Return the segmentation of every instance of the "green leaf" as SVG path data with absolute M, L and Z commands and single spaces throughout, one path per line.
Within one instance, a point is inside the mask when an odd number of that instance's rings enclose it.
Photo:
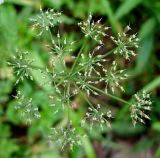
M 15 114 L 15 110 L 16 102 L 14 101 L 12 101 L 8 104 L 7 108 L 6 115 L 8 119 L 9 120 L 14 124 L 18 125 L 16 124 L 20 123 L 21 118 L 19 116 L 21 115 L 18 113 Z
M 75 4 L 77 5 L 74 4 L 73 12 L 75 17 L 84 17 L 87 10 L 86 7 L 86 2 L 82 1 L 80 1 Z
M 154 140 L 146 139 L 140 139 L 142 140 L 138 141 L 139 142 L 135 144 L 132 148 L 132 152 L 140 152 L 148 150 L 153 146 L 154 142 Z
M 84 146 L 87 157 L 88 158 L 96 158 L 96 156 L 93 148 L 91 144 L 91 143 L 87 137 L 83 138 L 83 146 Z
M 139 51 L 137 58 L 135 71 L 139 73 L 141 73 L 146 67 L 147 69 L 147 65 L 154 47 L 154 35 L 152 34 L 146 38 L 141 42 L 140 47 L 138 53 Z
M 84 157 L 84 155 L 83 151 L 80 147 L 76 147 L 72 152 L 71 154 L 71 158 L 80 158 Z
M 13 143 L 13 141 L 11 140 L 5 139 L 1 139 L 0 142 L 0 157 L 3 158 L 12 158 L 13 152 L 14 154 L 17 150 L 18 151 L 19 148 L 17 144 Z
M 158 132 L 160 132 L 160 122 L 156 122 L 152 125 L 152 129 Z
M 160 76 L 157 77 L 143 88 L 144 89 L 148 92 L 150 92 L 159 87 L 160 87 Z
M 40 5 L 39 1 L 34 0 L 36 1 L 30 0 L 22 0 L 24 1 L 20 0 L 5 0 L 5 2 L 10 3 L 17 4 L 18 5 L 29 6 L 27 5 L 31 6 L 35 5 L 36 6 L 40 6 Z
M 3 52 L 3 57 L 0 53 L 0 63 L 2 59 L 2 62 L 4 57 L 4 56 L 6 52 L 5 51 L 5 50 L 10 51 L 14 49 L 12 48 L 15 48 L 17 44 L 16 44 L 18 37 L 17 39 L 18 35 L 18 27 L 17 23 L 16 12 L 13 6 L 7 5 L 9 6 L 0 6 L 0 44 L 1 42 L 0 49 L 1 49 L 5 52 Z
M 42 85 L 42 87 L 44 90 L 51 91 L 52 87 L 47 84 L 50 80 L 49 76 L 47 76 L 44 78 L 42 77 L 42 73 L 37 69 L 33 69 L 31 72 L 35 80 L 38 84 L 39 85 L 43 84 Z M 35 60 L 34 64 L 39 67 L 42 68 L 46 69 L 45 68 L 45 65 L 42 60 L 40 56 L 38 54 L 36 50 L 35 52 L 33 52 L 29 55 L 31 55 L 31 58 L 35 59 Z
M 159 158 L 160 156 L 160 145 L 156 151 L 154 158 Z
M 109 0 L 101 0 L 101 3 L 104 8 L 103 8 L 105 12 L 109 19 L 109 21 L 111 25 L 114 32 L 118 32 L 120 29 L 118 25 L 117 26 L 117 21 L 116 20 L 111 6 Z
M 3 139 L 9 137 L 11 135 L 10 130 L 10 126 L 5 124 L 2 124 L 0 121 L 0 130 L 1 136 L 0 134 L 0 139 Z
M 63 2 L 63 0 L 44 0 L 42 1 L 44 5 L 53 7 L 54 8 L 60 8 L 62 6 Z
M 125 136 L 127 132 L 127 136 L 131 135 L 135 135 L 141 133 L 145 130 L 145 126 L 140 125 L 140 124 L 135 127 L 133 126 L 131 122 L 123 121 L 123 124 L 122 121 L 118 121 L 112 124 L 112 128 L 114 132 L 120 135 Z
M 139 34 L 139 39 L 142 40 L 148 37 L 149 35 L 154 34 L 154 30 L 156 26 L 156 22 L 155 18 L 151 17 L 153 18 L 151 18 L 144 22 L 142 26 L 141 27 Z
M 138 52 L 139 52 L 137 59 L 137 63 L 136 68 L 136 72 L 141 73 L 144 69 L 148 63 L 149 59 L 150 59 L 151 55 L 154 45 L 154 31 L 156 26 L 156 22 L 154 18 L 151 18 L 145 22 L 141 27 L 139 35 L 140 43 L 140 47 Z
M 142 0 L 125 0 L 119 7 L 116 12 L 115 14 L 115 18 L 118 20 L 119 20 L 124 17 L 124 16 L 128 14 L 136 7 L 141 3 L 144 1 Z

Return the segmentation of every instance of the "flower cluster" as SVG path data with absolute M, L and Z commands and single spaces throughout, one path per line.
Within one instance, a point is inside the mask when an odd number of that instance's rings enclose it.
M 39 112 L 39 110 L 37 106 L 33 104 L 32 99 L 33 98 L 26 99 L 26 97 L 19 91 L 18 91 L 16 96 L 14 96 L 17 100 L 17 105 L 15 107 L 16 110 L 20 111 L 21 117 L 25 119 L 23 120 L 25 120 L 27 124 L 31 124 L 34 119 L 39 119 L 41 116 Z
M 98 93 L 92 89 L 90 87 L 91 84 L 95 84 L 95 85 L 101 82 L 103 80 L 99 80 L 102 78 L 100 69 L 104 69 L 102 63 L 107 61 L 104 59 L 102 55 L 95 55 L 95 52 L 101 48 L 101 46 L 97 46 L 93 51 L 88 53 L 89 54 L 81 53 L 81 58 L 77 68 L 76 75 L 78 79 L 76 82 L 76 83 L 80 90 L 85 90 L 89 96 L 91 92 L 92 93 L 96 95 L 98 95 Z
M 109 29 L 109 27 L 106 27 L 100 24 L 101 19 L 96 22 L 95 23 L 92 19 L 92 15 L 90 14 L 87 20 L 82 22 L 79 22 L 78 24 L 80 27 L 82 31 L 85 35 L 85 37 L 89 36 L 100 44 L 104 43 L 102 41 L 102 37 L 106 36 L 106 35 L 105 31 Z
M 28 79 L 33 80 L 33 78 L 30 71 L 33 68 L 30 66 L 34 61 L 34 59 L 30 59 L 28 56 L 29 52 L 28 51 L 22 52 L 17 51 L 17 56 L 13 56 L 14 60 L 12 62 L 8 62 L 8 65 L 12 66 L 15 70 L 15 72 L 18 78 L 16 81 L 16 84 L 18 84 L 20 80 L 23 81 L 25 77 Z
M 150 94 L 147 94 L 144 90 L 142 93 L 138 93 L 133 96 L 133 99 L 131 107 L 131 116 L 134 127 L 135 126 L 137 122 L 145 123 L 144 120 L 145 119 L 150 119 L 150 117 L 146 114 L 145 113 L 146 111 L 150 111 L 151 110 L 151 106 L 152 102 L 150 98 Z
M 40 13 L 34 18 L 29 19 L 34 23 L 33 25 L 33 29 L 37 27 L 38 29 L 39 27 L 40 31 L 38 35 L 41 36 L 44 31 L 48 31 L 50 27 L 51 28 L 52 28 L 59 24 L 61 22 L 60 18 L 61 20 L 61 12 L 55 11 L 54 9 L 50 9 L 44 12 L 43 11 L 40 7 Z
M 48 135 L 49 144 L 53 146 L 53 145 L 57 144 L 56 145 L 62 149 L 60 150 L 63 150 L 67 148 L 70 148 L 68 149 L 73 150 L 74 146 L 75 146 L 79 145 L 78 146 L 82 145 L 82 138 L 85 137 L 86 137 L 86 135 L 82 135 L 78 134 L 77 135 L 76 128 L 72 127 L 72 123 L 70 121 L 70 124 L 66 127 L 61 127 L 51 128 L 51 131 L 49 137 Z
M 63 39 L 61 38 L 59 33 L 58 32 L 57 37 L 56 39 L 52 39 L 52 42 L 51 47 L 49 44 L 50 51 L 51 49 L 50 54 L 52 55 L 52 59 L 51 62 L 53 66 L 55 66 L 57 61 L 62 61 L 62 62 L 65 66 L 65 61 L 64 57 L 68 55 L 70 55 L 73 50 L 73 47 L 72 49 L 74 42 L 70 42 L 65 38 Z
M 88 122 L 90 123 L 90 128 L 92 131 L 93 125 L 95 125 L 97 123 L 103 131 L 103 127 L 107 125 L 110 129 L 111 127 L 111 123 L 110 125 L 109 119 L 113 118 L 112 117 L 112 114 L 110 110 L 105 113 L 102 110 L 101 112 L 101 107 L 99 103 L 96 108 L 92 107 L 89 107 L 88 110 L 89 110 L 86 114 L 85 118 L 81 121 L 81 126 L 83 127 L 87 121 Z
M 139 40 L 136 35 L 137 34 L 129 35 L 126 33 L 131 29 L 128 25 L 124 30 L 124 32 L 120 33 L 118 33 L 118 37 L 116 38 L 112 36 L 111 37 L 111 38 L 113 41 L 118 47 L 114 52 L 114 54 L 119 54 L 125 57 L 125 59 L 128 59 L 128 61 L 131 55 L 133 56 L 137 55 L 133 52 L 135 51 L 133 50 L 138 48 L 138 42 Z
M 94 73 L 99 76 L 101 76 L 99 70 L 98 72 L 95 68 L 96 66 L 98 67 L 102 67 L 102 66 L 101 62 L 105 62 L 106 60 L 107 59 L 103 59 L 101 55 L 96 55 L 96 56 L 94 55 L 96 50 L 100 49 L 100 46 L 96 47 L 91 53 L 90 51 L 86 57 L 85 54 L 82 53 L 81 56 L 82 60 L 81 58 L 81 63 L 79 63 L 79 66 L 86 68 L 84 69 L 85 73 L 84 76 L 91 76 L 92 73 Z
M 55 107 L 56 109 L 54 113 L 56 114 L 60 109 L 64 109 L 63 110 L 65 109 L 65 104 L 67 104 L 67 102 L 70 102 L 70 97 L 72 96 L 64 95 L 64 97 L 61 93 L 57 93 L 55 98 L 53 95 L 50 95 L 49 97 L 51 101 L 53 103 L 49 105 L 52 107 Z M 59 106 L 56 106 L 57 105 Z
M 106 82 L 105 92 L 108 93 L 108 86 L 111 90 L 113 94 L 115 92 L 115 88 L 118 87 L 124 92 L 124 88 L 118 83 L 120 82 L 126 79 L 127 79 L 128 76 L 125 72 L 125 70 L 117 70 L 117 65 L 116 61 L 113 61 L 112 65 L 109 71 L 108 71 L 105 69 L 102 70 L 105 72 L 105 76 L 106 77 L 102 78 L 102 81 L 104 78 L 105 84 Z

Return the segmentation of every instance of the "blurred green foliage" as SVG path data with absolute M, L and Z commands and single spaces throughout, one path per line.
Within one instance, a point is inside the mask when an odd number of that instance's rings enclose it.
M 160 58 L 159 54 L 160 48 L 160 1 L 158 0 L 40 0 L 5 0 L 5 3 L 0 5 L 0 158 L 48 158 L 55 157 L 53 158 L 67 157 L 66 153 L 61 153 L 56 150 L 52 150 L 48 149 L 45 140 L 40 138 L 47 136 L 48 128 L 57 122 L 62 116 L 58 114 L 52 120 L 52 111 L 48 109 L 47 91 L 50 88 L 45 86 L 40 87 L 35 86 L 43 82 L 37 73 L 33 72 L 35 80 L 33 84 L 26 80 L 16 88 L 22 89 L 26 95 L 33 97 L 36 104 L 40 105 L 42 111 L 40 120 L 29 127 L 24 124 L 14 110 L 15 100 L 12 98 L 15 93 L 15 77 L 11 68 L 7 66 L 6 62 L 11 59 L 11 57 L 15 52 L 16 48 L 24 50 L 29 50 L 36 59 L 36 65 L 43 66 L 47 62 L 48 56 L 45 52 L 44 46 L 48 37 L 44 38 L 40 38 L 36 36 L 36 32 L 31 29 L 31 25 L 29 18 L 33 17 L 39 9 L 40 5 L 44 8 L 50 7 L 62 10 L 65 14 L 63 17 L 64 25 L 59 29 L 64 29 L 69 39 L 80 39 L 80 33 L 74 32 L 75 23 L 80 19 L 84 19 L 91 12 L 95 18 L 102 17 L 104 22 L 113 28 L 112 34 L 122 30 L 125 25 L 130 24 L 133 28 L 132 32 L 139 32 L 140 46 L 135 60 L 128 63 L 129 67 L 130 78 L 127 83 L 125 88 L 127 93 L 125 97 L 127 98 L 136 91 L 144 88 L 152 92 L 154 102 L 151 114 L 151 121 L 146 124 L 146 126 L 138 125 L 134 129 L 128 119 L 127 107 L 124 105 L 120 105 L 114 103 L 113 108 L 118 112 L 114 122 L 112 132 L 106 129 L 102 136 L 97 128 L 90 135 L 90 137 L 85 140 L 82 148 L 78 148 L 68 154 L 72 158 L 81 158 L 85 156 L 88 158 L 100 157 L 96 145 L 97 141 L 99 146 L 105 147 L 107 155 L 111 157 L 114 151 L 121 151 L 123 147 L 123 141 L 131 141 L 131 148 L 129 152 L 134 152 L 138 153 L 148 151 L 152 152 L 152 157 L 156 158 L 160 158 L 160 88 Z M 83 103 L 78 97 L 77 101 L 81 106 L 77 112 L 72 112 L 71 116 L 75 120 L 73 124 L 77 124 L 84 109 Z

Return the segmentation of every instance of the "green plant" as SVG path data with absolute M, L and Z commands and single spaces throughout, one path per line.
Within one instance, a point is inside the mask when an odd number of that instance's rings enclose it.
M 34 80 L 32 73 L 33 69 L 41 73 L 40 77 L 44 78 L 46 82 L 40 84 L 44 86 L 49 86 L 52 91 L 46 92 L 52 102 L 50 108 L 57 109 L 52 113 L 55 114 L 60 111 L 66 115 L 68 119 L 66 124 L 61 127 L 55 127 L 52 131 L 53 134 L 49 135 L 49 140 L 54 143 L 59 143 L 62 150 L 63 148 L 68 146 L 72 150 L 74 145 L 81 145 L 81 137 L 87 136 L 82 133 L 75 132 L 76 128 L 71 122 L 73 121 L 70 115 L 70 111 L 74 110 L 71 105 L 72 98 L 80 94 L 90 106 L 89 112 L 84 113 L 82 119 L 79 123 L 84 128 L 86 124 L 90 124 L 91 128 L 95 125 L 99 125 L 102 130 L 105 125 L 111 128 L 111 120 L 113 117 L 111 110 L 108 109 L 102 113 L 100 104 L 94 104 L 90 99 L 90 95 L 98 96 L 102 94 L 131 107 L 131 116 L 134 126 L 138 120 L 144 124 L 144 118 L 149 119 L 149 116 L 145 114 L 144 110 L 150 110 L 151 102 L 148 94 L 142 93 L 142 100 L 136 94 L 134 97 L 133 102 L 126 101 L 116 96 L 115 92 L 118 87 L 121 91 L 125 91 L 120 82 L 126 80 L 128 76 L 124 70 L 118 69 L 117 71 L 118 64 L 116 60 L 112 61 L 112 65 L 107 59 L 108 56 L 114 54 L 118 54 L 128 60 L 133 56 L 135 56 L 134 50 L 138 48 L 138 39 L 135 34 L 133 35 L 128 35 L 127 32 L 131 29 L 128 25 L 122 33 L 118 33 L 116 37 L 110 36 L 110 38 L 116 45 L 114 49 L 112 49 L 106 53 L 101 54 L 101 48 L 107 44 L 103 42 L 103 37 L 108 36 L 106 32 L 109 28 L 100 24 L 100 20 L 93 22 L 91 14 L 86 21 L 78 23 L 84 35 L 85 41 L 78 52 L 78 55 L 74 55 L 73 47 L 79 42 L 71 41 L 62 36 L 60 30 L 56 31 L 56 38 L 53 37 L 53 28 L 56 28 L 62 21 L 60 20 L 61 16 L 61 12 L 56 12 L 52 9 L 43 12 L 40 8 L 40 14 L 30 20 L 34 22 L 33 28 L 38 28 L 38 36 L 42 36 L 44 32 L 47 33 L 51 36 L 50 43 L 47 47 L 49 50 L 50 59 L 46 67 L 39 67 L 39 65 L 34 65 L 34 60 L 26 56 L 29 52 L 19 52 L 12 62 L 7 63 L 13 67 L 18 77 L 16 84 L 25 79 L 23 78 Z M 38 108 L 32 107 L 32 100 L 25 99 L 25 96 L 18 97 L 21 93 L 18 92 L 17 98 L 19 103 L 18 109 L 23 111 L 22 115 L 26 116 L 26 121 L 30 123 L 36 118 L 40 118 Z M 85 52 L 85 47 L 90 42 L 90 38 L 94 40 L 90 44 L 96 45 L 94 49 L 88 53 Z M 67 58 L 71 59 L 71 65 L 67 65 Z M 99 88 L 100 83 L 105 85 L 103 89 Z M 141 91 L 139 95 L 141 97 Z

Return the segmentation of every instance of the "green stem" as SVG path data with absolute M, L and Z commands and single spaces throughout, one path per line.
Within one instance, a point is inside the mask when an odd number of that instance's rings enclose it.
M 69 112 L 70 108 L 69 99 L 67 99 L 67 105 L 68 107 L 67 111 L 68 121 L 68 125 L 69 123 L 70 117 L 69 116 Z M 69 97 L 70 87 L 70 83 L 68 83 L 67 90 L 67 97 Z
M 107 54 L 102 55 L 101 59 L 102 59 L 112 54 L 118 47 L 117 47 L 113 49 L 106 53 Z
M 87 95 L 84 95 L 82 91 L 81 91 L 77 85 L 75 85 L 79 90 L 82 96 L 93 110 L 96 112 L 94 107 L 92 103 L 90 101 L 86 96 Z
M 122 99 L 111 94 L 105 92 L 101 90 L 94 86 L 88 84 L 89 87 L 97 91 L 98 92 L 99 92 L 113 99 L 123 103 L 126 104 L 130 105 L 128 104 L 130 103 Z
M 50 28 L 48 29 L 49 35 L 50 37 L 53 42 L 53 36 Z
M 87 96 L 82 93 L 84 92 L 81 92 L 82 97 L 84 98 L 91 108 L 92 107 L 94 110 L 94 107 L 87 97 L 85 97 Z
M 76 65 L 81 54 L 88 40 L 88 38 L 86 38 L 85 41 L 84 41 L 82 46 L 76 58 L 76 59 L 73 64 L 71 69 L 70 74 L 72 73 Z
M 113 49 L 106 53 L 107 54 L 102 55 L 102 57 L 94 61 L 97 62 L 101 60 L 99 59 L 102 59 L 112 54 L 117 48 L 117 47 Z M 85 66 L 80 68 L 71 75 L 73 76 L 78 72 L 79 72 L 84 69 L 85 69 Z M 72 69 L 70 74 L 74 71 Z M 78 60 L 78 59 L 77 58 L 77 60 Z M 76 62 L 77 62 L 77 61 L 76 60 Z

